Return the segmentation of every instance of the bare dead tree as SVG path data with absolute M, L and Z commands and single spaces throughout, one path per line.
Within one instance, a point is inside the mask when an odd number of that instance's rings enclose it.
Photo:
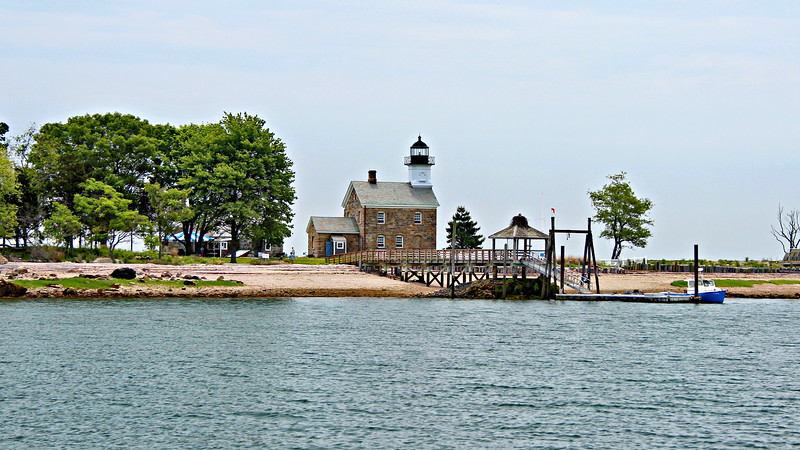
M 788 212 L 784 212 L 784 208 L 779 204 L 777 216 L 778 220 L 778 228 L 772 227 L 772 234 L 781 245 L 785 253 L 792 249 L 800 248 L 800 211 L 796 210 L 792 210 Z

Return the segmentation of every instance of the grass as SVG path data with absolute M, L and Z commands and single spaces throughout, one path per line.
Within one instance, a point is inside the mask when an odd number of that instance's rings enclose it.
M 319 258 L 299 257 L 295 257 L 294 264 L 317 265 L 323 265 L 327 264 L 325 258 Z M 284 261 L 289 261 L 289 259 L 285 257 Z
M 761 284 L 770 283 L 776 285 L 783 285 L 800 284 L 800 280 L 746 280 L 724 279 L 716 279 L 715 283 L 717 287 L 729 288 L 734 287 L 752 287 L 757 284 Z M 672 281 L 671 285 L 677 287 L 687 287 L 688 285 L 687 281 L 683 280 Z
M 778 285 L 785 285 L 800 284 L 800 280 L 773 280 L 772 283 Z
M 754 286 L 756 284 L 763 284 L 769 282 L 765 280 L 743 280 L 723 279 L 715 280 L 716 286 L 724 288 L 737 287 L 745 287 L 749 288 Z
M 184 280 L 133 280 L 113 279 L 109 280 L 74 277 L 74 278 L 30 280 L 14 280 L 13 283 L 29 289 L 33 289 L 53 285 L 58 285 L 66 288 L 71 287 L 77 289 L 109 289 L 112 285 L 129 286 L 133 285 L 140 286 L 153 285 L 171 287 L 184 287 Z M 243 283 L 232 280 L 192 280 L 197 287 L 220 286 L 239 286 Z
M 195 255 L 183 256 L 176 256 L 164 255 L 161 259 L 157 259 L 150 261 L 140 261 L 143 262 L 149 262 L 157 264 L 181 265 L 194 264 L 219 265 L 230 262 L 230 257 L 200 257 Z M 262 258 L 238 257 L 237 264 L 261 265 L 280 264 L 286 264 L 290 263 L 290 259 L 286 257 L 281 260 L 275 259 L 266 260 Z M 293 264 L 316 265 L 322 265 L 327 264 L 325 258 L 296 257 Z
M 77 278 L 53 279 L 29 280 L 12 280 L 13 283 L 29 289 L 33 289 L 57 284 L 65 288 L 70 287 L 77 289 L 107 289 L 113 284 L 122 284 L 115 280 L 101 280 L 76 277 Z
M 109 253 L 107 248 L 94 249 L 90 248 L 75 248 L 66 253 L 61 249 L 50 246 L 31 246 L 27 248 L 0 248 L 0 253 L 24 261 L 49 261 L 58 262 L 65 261 L 78 262 L 85 261 L 90 262 L 99 257 L 108 257 Z M 115 259 L 123 264 L 132 264 L 149 263 L 167 265 L 219 265 L 231 262 L 229 256 L 224 257 L 189 255 L 171 255 L 165 251 L 159 259 L 157 250 L 133 251 L 117 248 L 114 252 Z M 262 265 L 290 263 L 289 257 L 287 256 L 282 259 L 266 259 L 255 257 L 237 257 L 237 264 Z M 326 264 L 325 258 L 296 257 L 294 263 L 298 264 L 317 265 Z

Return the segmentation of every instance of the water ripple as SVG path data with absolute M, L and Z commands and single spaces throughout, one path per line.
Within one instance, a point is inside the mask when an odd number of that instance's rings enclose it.
M 718 307 L 561 302 L 497 302 L 385 299 L 310 299 L 266 300 L 178 300 L 26 301 L 0 302 L 0 416 L 0 446 L 76 448 L 126 446 L 148 447 L 413 448 L 483 447 L 489 448 L 638 447 L 783 447 L 800 445 L 800 339 L 797 333 L 800 302 L 730 300 Z

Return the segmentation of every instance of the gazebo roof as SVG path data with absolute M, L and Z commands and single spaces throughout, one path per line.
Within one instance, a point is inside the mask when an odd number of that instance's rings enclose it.
M 518 215 L 513 218 L 510 226 L 489 236 L 490 239 L 542 239 L 546 240 L 550 238 L 548 235 L 532 227 L 528 226 L 527 220 L 523 215 Z

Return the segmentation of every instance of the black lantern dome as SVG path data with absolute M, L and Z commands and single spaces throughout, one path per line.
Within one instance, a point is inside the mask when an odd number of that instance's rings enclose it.
M 421 139 L 421 134 L 419 137 L 418 135 L 418 139 L 413 145 L 412 143 L 411 149 L 429 149 L 428 145 L 424 143 Z
M 433 165 L 434 161 L 433 157 L 429 157 L 429 149 L 428 145 L 421 140 L 421 136 L 418 136 L 418 140 L 410 147 L 410 156 L 406 158 L 406 165 L 416 164 Z

